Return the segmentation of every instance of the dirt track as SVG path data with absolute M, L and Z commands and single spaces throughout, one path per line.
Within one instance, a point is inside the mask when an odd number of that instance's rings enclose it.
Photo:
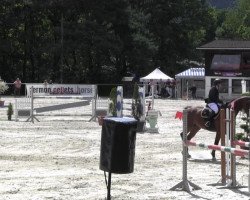
M 97 122 L 88 122 L 89 117 L 39 117 L 40 122 L 25 122 L 24 118 L 17 122 L 7 120 L 7 107 L 0 108 L 0 120 L 1 125 L 0 134 L 0 157 L 1 161 L 0 170 L 0 199 L 7 200 L 80 200 L 84 199 L 88 200 L 105 199 L 107 192 L 103 172 L 99 168 L 101 129 Z M 111 194 L 113 199 L 159 200 L 178 199 L 184 200 L 193 198 L 208 199 L 230 199 L 239 200 L 250 199 L 247 195 L 248 177 L 248 160 L 237 158 L 237 181 L 245 187 L 238 189 L 221 189 L 217 183 L 220 179 L 220 152 L 215 153 L 218 159 L 215 163 L 211 161 L 210 151 L 191 147 L 190 152 L 194 159 L 188 161 L 188 179 L 202 188 L 188 193 L 184 191 L 170 191 L 169 189 L 181 181 L 182 177 L 182 146 L 179 134 L 182 130 L 182 121 L 174 118 L 176 111 L 182 111 L 186 105 L 204 105 L 202 101 L 189 101 L 164 99 L 166 100 L 155 99 L 155 108 L 161 111 L 162 116 L 158 118 L 159 134 L 145 133 L 138 133 L 136 140 L 136 150 L 134 172 L 130 174 L 113 174 Z M 207 132 L 203 130 L 197 134 L 196 141 L 208 143 L 213 143 L 215 133 Z M 13 98 L 4 97 L 5 103 L 14 102 Z

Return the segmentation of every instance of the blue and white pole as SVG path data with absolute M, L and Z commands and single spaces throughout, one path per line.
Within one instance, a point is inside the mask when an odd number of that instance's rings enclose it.
M 123 117 L 123 88 L 122 86 L 118 86 L 117 89 L 117 102 L 116 107 L 117 113 L 117 117 Z
M 140 119 L 142 121 L 146 120 L 145 119 L 145 86 L 141 87 L 140 86 L 138 90 L 140 91 L 139 92 L 140 99 L 142 106 L 142 115 Z

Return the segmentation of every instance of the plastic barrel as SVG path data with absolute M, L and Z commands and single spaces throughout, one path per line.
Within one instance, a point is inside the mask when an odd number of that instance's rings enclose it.
M 102 129 L 101 139 L 100 160 L 100 169 L 107 172 L 115 173 L 119 174 L 132 173 L 134 169 L 135 145 L 136 139 L 136 135 L 137 121 L 133 118 L 118 118 L 112 117 L 110 118 L 104 118 Z

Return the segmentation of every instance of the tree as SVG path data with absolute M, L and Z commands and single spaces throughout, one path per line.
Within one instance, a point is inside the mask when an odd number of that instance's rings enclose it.
M 23 82 L 42 82 L 46 79 L 66 83 L 119 83 L 128 71 L 138 75 L 142 76 L 156 67 L 160 66 L 172 76 L 179 70 L 178 66 L 186 60 L 200 60 L 201 56 L 196 49 L 204 40 L 211 39 L 216 26 L 214 13 L 207 6 L 204 0 L 171 0 L 167 1 L 157 0 L 140 0 L 136 1 L 126 0 L 51 0 L 40 1 L 36 0 L 2 0 L 0 7 L 0 21 L 1 25 L 0 36 L 0 74 L 8 82 L 12 82 L 16 77 L 20 77 Z
M 218 26 L 217 33 L 217 37 L 224 38 L 228 38 L 243 39 L 247 40 L 250 39 L 250 1 L 248 0 L 239 0 L 234 8 L 233 8 L 226 13 L 225 20 L 219 28 Z
M 151 1 L 149 7 L 145 9 L 145 13 L 149 15 L 150 17 L 148 24 L 148 28 L 153 37 L 155 45 L 157 49 L 153 57 L 154 66 L 160 66 L 172 76 L 175 74 L 175 68 L 177 63 L 187 59 L 189 60 L 198 59 L 196 48 L 204 39 L 206 34 L 206 27 L 211 15 L 210 15 L 208 7 L 205 1 L 183 0 L 174 0 L 166 1 L 154 0 L 153 3 Z

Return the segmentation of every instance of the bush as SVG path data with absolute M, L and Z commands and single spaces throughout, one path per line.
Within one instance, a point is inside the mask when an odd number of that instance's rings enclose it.
M 250 96 L 250 92 L 245 92 L 247 93 L 242 93 L 241 96 Z
M 13 115 L 13 107 L 12 103 L 9 103 L 7 112 L 8 120 L 11 120 L 11 116 Z
M 7 82 L 5 82 L 2 80 L 0 80 L 0 94 L 2 94 L 9 88 L 6 83 Z

